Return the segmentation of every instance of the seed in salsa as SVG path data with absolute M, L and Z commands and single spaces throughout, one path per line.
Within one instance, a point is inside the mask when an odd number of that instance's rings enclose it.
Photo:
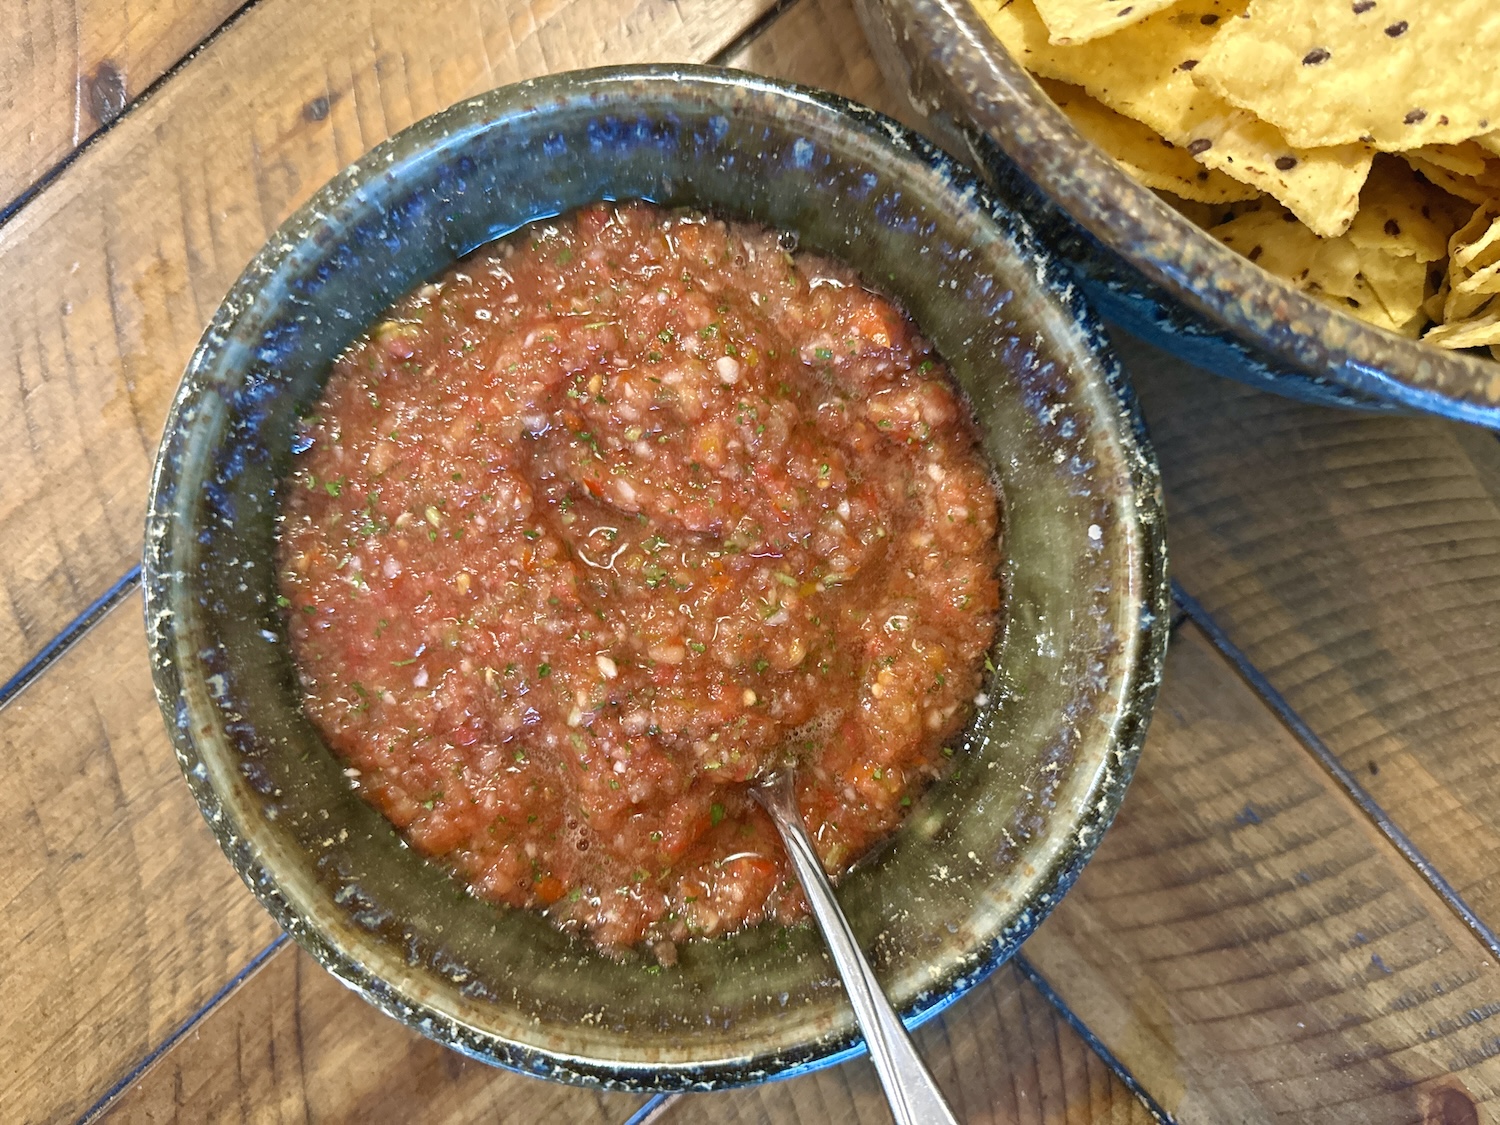
M 526 229 L 479 251 L 407 297 L 336 363 L 322 400 L 305 424 L 283 505 L 279 576 L 306 711 L 364 794 L 420 852 L 449 864 L 486 900 L 538 909 L 610 951 L 648 941 L 669 962 L 679 939 L 801 917 L 806 909 L 769 820 L 748 796 L 748 782 L 793 757 L 798 764 L 799 803 L 826 868 L 836 875 L 893 828 L 943 764 L 944 746 L 966 723 L 999 613 L 997 500 L 971 421 L 939 358 L 902 313 L 837 263 L 790 251 L 775 231 L 642 205 L 600 204 Z

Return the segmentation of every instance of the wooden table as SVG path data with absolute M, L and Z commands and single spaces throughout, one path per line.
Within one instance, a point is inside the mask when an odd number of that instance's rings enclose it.
M 166 408 L 188 355 L 222 294 L 270 232 L 324 180 L 394 131 L 469 94 L 550 70 L 620 61 L 713 60 L 837 89 L 880 107 L 890 102 L 844 0 L 144 0 L 21 0 L 0 24 L 0 587 L 0 733 L 5 743 L 0 812 L 0 1121 L 527 1121 L 632 1122 L 885 1121 L 885 1108 L 867 1061 L 756 1089 L 662 1099 L 584 1091 L 487 1069 L 420 1039 L 350 995 L 283 937 L 221 857 L 180 778 L 150 690 L 137 580 L 147 476 Z M 1119 819 L 1074 890 L 1013 961 L 916 1037 L 967 1122 L 1417 1122 L 1457 1125 L 1500 1119 L 1500 502 L 1500 445 L 1491 434 L 1433 420 L 1335 414 L 1250 392 L 1121 339 L 1162 457 L 1180 614 L 1150 741 Z

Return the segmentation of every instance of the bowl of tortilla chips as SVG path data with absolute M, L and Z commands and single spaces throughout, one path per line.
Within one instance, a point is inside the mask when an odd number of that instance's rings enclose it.
M 1491 0 L 1056 0 L 855 0 L 881 69 L 950 146 L 973 158 L 1005 200 L 1024 209 L 1077 274 L 1097 308 L 1125 328 L 1205 368 L 1306 401 L 1376 410 L 1423 410 L 1500 428 L 1500 83 L 1492 78 L 1500 51 L 1500 3 Z

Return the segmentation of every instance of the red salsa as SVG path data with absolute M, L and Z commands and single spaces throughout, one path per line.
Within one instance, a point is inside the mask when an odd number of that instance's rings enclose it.
M 999 553 L 997 499 L 969 416 L 939 359 L 904 314 L 837 263 L 791 251 L 775 231 L 642 205 L 600 204 L 532 227 L 479 251 L 402 301 L 338 361 L 315 414 L 306 421 L 283 504 L 279 580 L 307 711 L 362 792 L 420 852 L 448 863 L 486 900 L 538 909 L 610 950 L 649 941 L 669 961 L 678 940 L 801 915 L 806 909 L 769 821 L 748 796 L 747 781 L 795 756 L 801 808 L 827 869 L 837 874 L 894 827 L 942 764 L 944 744 L 966 723 L 997 626 Z

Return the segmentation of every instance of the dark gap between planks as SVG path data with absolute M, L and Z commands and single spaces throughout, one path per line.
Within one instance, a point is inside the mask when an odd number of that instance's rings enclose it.
M 5 225 L 53 183 L 86 151 L 123 121 L 198 55 L 238 21 L 241 17 L 258 4 L 261 0 L 246 0 L 243 4 L 232 12 L 217 26 L 108 120 L 81 141 L 12 200 L 0 208 L 0 228 Z

